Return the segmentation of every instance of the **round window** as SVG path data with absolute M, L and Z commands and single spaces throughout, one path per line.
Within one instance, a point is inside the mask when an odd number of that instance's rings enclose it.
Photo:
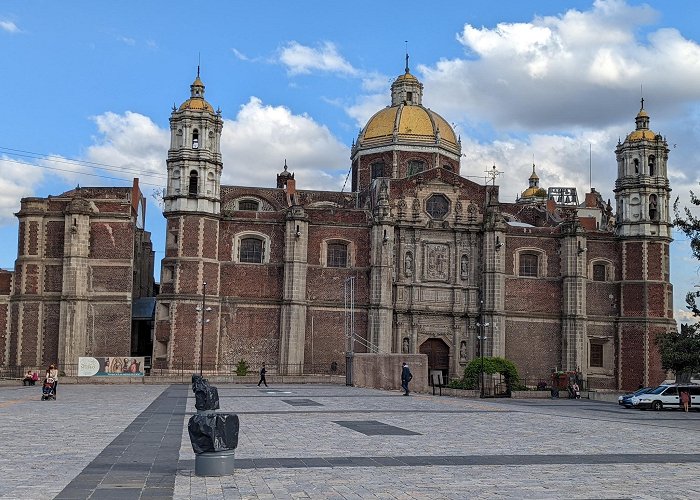
M 449 211 L 449 200 L 445 196 L 440 194 L 436 194 L 431 196 L 427 201 L 426 208 L 428 213 L 432 218 L 437 219 L 443 219 Z

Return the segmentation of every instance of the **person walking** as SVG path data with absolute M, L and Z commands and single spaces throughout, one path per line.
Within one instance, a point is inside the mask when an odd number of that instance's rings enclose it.
M 404 396 L 409 396 L 409 389 L 408 385 L 412 378 L 412 375 L 408 366 L 406 362 L 403 362 L 401 377 L 402 388 L 404 391 Z
M 265 364 L 263 361 L 260 371 L 260 379 L 257 385 L 259 387 L 261 383 L 264 383 L 265 387 L 269 387 L 266 381 L 266 371 Z
M 680 394 L 680 400 L 683 406 L 685 412 L 688 412 L 689 410 L 690 399 L 690 395 L 688 390 L 683 390 Z

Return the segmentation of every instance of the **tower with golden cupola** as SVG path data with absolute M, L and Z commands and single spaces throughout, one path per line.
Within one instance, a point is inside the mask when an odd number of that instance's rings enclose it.
M 615 149 L 619 173 L 614 189 L 617 205 L 616 235 L 619 239 L 621 248 L 620 317 L 618 324 L 618 342 L 620 349 L 618 364 L 618 387 L 629 387 L 639 384 L 649 385 L 664 379 L 655 339 L 660 334 L 676 328 L 673 318 L 672 287 L 670 280 L 670 258 L 671 226 L 669 207 L 670 189 L 667 166 L 669 147 L 662 135 L 654 132 L 649 128 L 650 119 L 642 98 L 640 110 L 635 119 L 636 127 Z
M 197 76 L 190 87 L 190 97 L 177 108 L 173 107 L 170 122 L 171 139 L 167 160 L 167 186 L 164 198 L 164 212 L 202 212 L 217 215 L 220 211 L 220 180 L 223 166 L 220 149 L 220 143 L 223 121 L 220 110 L 215 112 L 210 103 L 204 99 L 205 86 L 200 78 L 198 67 Z

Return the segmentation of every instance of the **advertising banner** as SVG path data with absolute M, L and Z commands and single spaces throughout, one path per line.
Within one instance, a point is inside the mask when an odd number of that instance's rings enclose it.
M 144 376 L 144 357 L 80 357 L 78 363 L 78 377 L 101 376 Z

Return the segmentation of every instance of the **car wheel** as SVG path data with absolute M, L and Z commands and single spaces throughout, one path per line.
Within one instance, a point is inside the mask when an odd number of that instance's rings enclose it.
M 657 411 L 663 409 L 663 405 L 662 405 L 661 401 L 654 401 L 652 404 L 652 409 Z

